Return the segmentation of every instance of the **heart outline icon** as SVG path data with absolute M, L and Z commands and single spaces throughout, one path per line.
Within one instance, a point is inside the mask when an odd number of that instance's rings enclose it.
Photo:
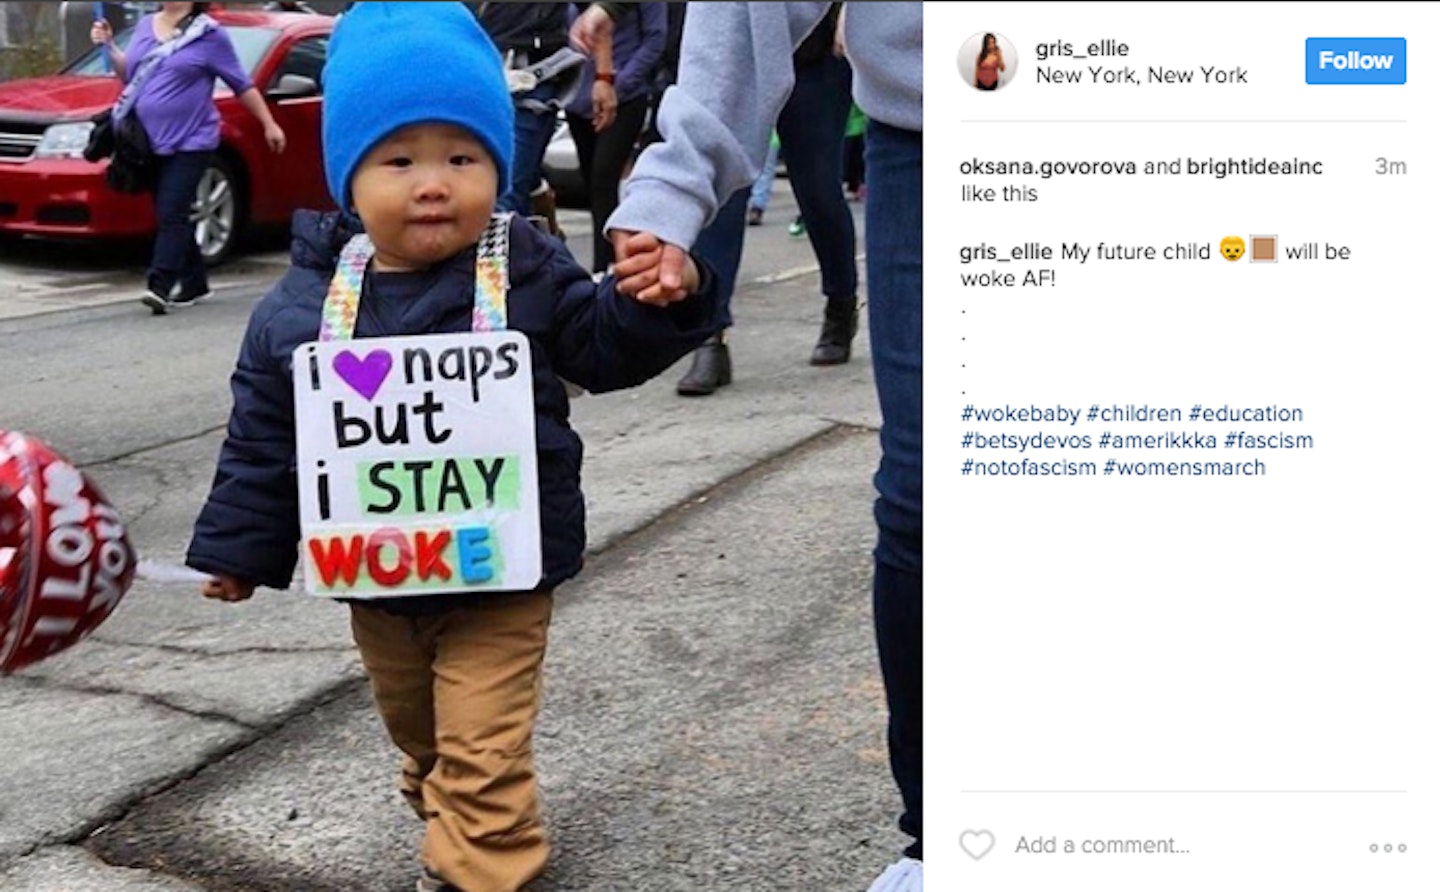
M 960 834 L 960 845 L 963 851 L 973 859 L 978 861 L 986 856 L 995 846 L 995 836 L 990 830 L 982 830 L 976 831 L 967 829 Z
M 332 364 L 335 372 L 345 383 L 368 401 L 372 401 L 393 367 L 393 358 L 386 350 L 373 350 L 362 359 L 350 350 L 345 350 L 335 356 Z

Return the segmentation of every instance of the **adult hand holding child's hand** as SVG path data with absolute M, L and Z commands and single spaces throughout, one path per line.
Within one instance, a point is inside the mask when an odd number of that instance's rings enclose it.
M 687 252 L 677 246 L 663 242 L 652 233 L 614 230 L 611 234 L 617 260 L 614 269 L 618 290 L 641 302 L 664 306 L 683 299 L 700 286 L 699 271 Z

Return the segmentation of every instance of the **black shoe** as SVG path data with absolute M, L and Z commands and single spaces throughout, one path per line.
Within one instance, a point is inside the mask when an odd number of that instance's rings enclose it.
M 820 337 L 812 352 L 810 365 L 825 366 L 843 364 L 849 361 L 851 353 L 851 343 L 858 329 L 858 301 L 854 296 L 847 299 L 828 299 L 825 311 L 825 317 Z
M 694 351 L 692 366 L 677 384 L 677 394 L 684 396 L 703 396 L 712 394 L 720 387 L 728 385 L 732 382 L 732 368 L 727 346 L 717 336 L 706 341 Z
M 150 309 L 153 315 L 165 315 L 171 307 L 172 303 L 168 298 L 153 290 L 148 289 L 140 296 L 140 302 Z
M 171 306 L 188 306 L 204 301 L 211 297 L 213 293 L 208 284 L 202 283 L 198 285 L 182 285 L 175 297 L 170 300 Z

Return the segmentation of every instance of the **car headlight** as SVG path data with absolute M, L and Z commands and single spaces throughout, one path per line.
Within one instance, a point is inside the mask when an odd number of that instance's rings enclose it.
M 89 121 L 50 125 L 45 131 L 35 151 L 35 158 L 81 158 L 95 124 Z

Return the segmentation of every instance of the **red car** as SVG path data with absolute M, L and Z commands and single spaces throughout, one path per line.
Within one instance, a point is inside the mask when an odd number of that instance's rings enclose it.
M 198 189 L 195 208 L 196 238 L 208 263 L 217 263 L 231 251 L 248 225 L 286 224 L 296 208 L 333 208 L 324 179 L 320 138 L 320 79 L 334 17 L 313 14 L 215 10 L 210 14 L 226 28 L 239 57 L 287 135 L 287 149 L 278 157 L 268 150 L 260 123 L 246 112 L 222 82 L 217 82 L 216 102 L 221 116 L 221 144 Z M 122 194 L 108 187 L 103 173 L 108 160 L 92 164 L 80 157 L 93 126 L 90 118 L 114 103 L 123 87 L 94 49 L 57 75 L 0 83 L 0 234 L 90 238 L 150 236 L 156 229 L 151 196 Z M 121 45 L 128 43 L 129 30 L 116 36 Z

